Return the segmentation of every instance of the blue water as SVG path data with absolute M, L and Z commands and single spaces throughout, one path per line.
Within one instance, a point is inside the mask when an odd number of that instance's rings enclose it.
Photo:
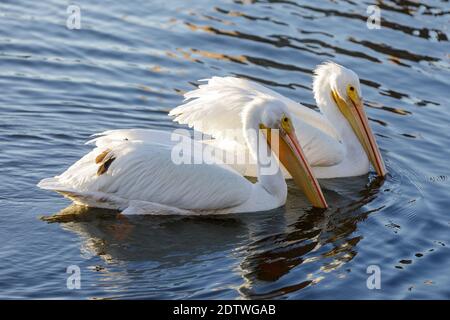
M 449 1 L 381 1 L 382 29 L 370 31 L 366 26 L 368 1 L 150 1 L 63 1 L 1 0 L 0 5 L 0 298 L 128 299 L 133 298 L 249 299 L 257 298 L 304 299 L 336 298 L 345 299 L 450 299 L 450 175 L 449 84 L 450 74 Z M 58 174 L 91 149 L 83 144 L 94 133 L 116 128 L 153 128 L 171 130 L 177 127 L 166 114 L 180 103 L 184 92 L 195 88 L 196 80 L 216 75 L 234 75 L 252 79 L 315 109 L 311 89 L 311 70 L 324 60 L 332 60 L 351 68 L 360 75 L 368 115 L 390 173 L 384 182 L 378 181 L 373 172 L 363 177 L 322 181 L 330 207 L 326 212 L 311 209 L 299 191 L 291 184 L 288 203 L 283 208 L 262 214 L 221 217 L 146 217 L 128 218 L 110 211 L 70 207 L 70 202 L 57 194 L 38 189 L 35 185 L 40 179 Z M 70 3 L 81 6 L 81 30 L 66 29 L 67 7 Z M 81 290 L 68 290 L 66 268 L 75 264 L 81 269 Z M 381 289 L 369 290 L 366 284 L 369 265 L 379 266 L 381 273 Z M 62 210 L 65 216 L 51 219 Z

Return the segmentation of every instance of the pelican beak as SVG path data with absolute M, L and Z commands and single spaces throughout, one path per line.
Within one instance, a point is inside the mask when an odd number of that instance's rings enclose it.
M 319 184 L 312 171 L 311 167 L 307 161 L 303 151 L 298 141 L 292 125 L 289 133 L 285 129 L 275 130 L 262 126 L 261 129 L 266 129 L 266 135 L 267 142 L 285 168 L 288 170 L 297 186 L 300 188 L 314 207 L 323 208 L 328 208 L 328 206 Z M 278 148 L 272 148 L 271 143 L 274 141 L 279 141 Z M 274 139 L 270 136 L 278 134 L 281 139 Z
M 378 175 L 378 176 L 383 177 L 387 174 L 387 171 L 378 146 L 369 124 L 367 116 L 364 109 L 362 100 L 357 93 L 349 92 L 349 96 L 348 101 L 340 97 L 338 93 L 334 90 L 332 90 L 332 97 L 339 108 L 341 112 L 348 121 L 363 147 L 370 161 Z

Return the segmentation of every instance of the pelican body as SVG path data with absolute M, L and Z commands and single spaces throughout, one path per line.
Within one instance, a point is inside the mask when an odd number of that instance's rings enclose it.
M 185 94 L 185 103 L 172 110 L 169 115 L 174 116 L 174 121 L 188 126 L 213 137 L 209 143 L 232 152 L 241 152 L 246 150 L 245 140 L 242 135 L 227 136 L 227 130 L 241 127 L 241 113 L 245 106 L 255 100 L 260 100 L 260 108 L 270 108 L 271 104 L 284 103 L 292 117 L 292 121 L 301 146 L 317 178 L 333 178 L 363 175 L 369 172 L 370 162 L 379 176 L 384 177 L 387 172 L 379 149 L 364 111 L 359 78 L 353 71 L 330 61 L 317 67 L 314 72 L 313 89 L 315 99 L 320 112 L 316 112 L 259 84 L 243 79 L 232 77 L 213 77 L 197 89 Z M 235 166 L 236 170 L 247 176 L 256 176 L 257 172 L 256 166 L 250 163 L 244 166 Z
M 55 191 L 81 205 L 120 210 L 125 214 L 174 213 L 178 214 L 229 213 L 249 212 L 270 210 L 284 205 L 287 194 L 287 186 L 280 167 L 272 174 L 263 174 L 259 162 L 258 144 L 262 140 L 270 150 L 270 157 L 276 157 L 290 173 L 296 183 L 314 206 L 324 208 L 328 207 L 323 194 L 301 148 L 287 109 L 283 103 L 276 102 L 265 108 L 261 107 L 261 101 L 257 99 L 243 107 L 240 121 L 245 145 L 257 161 L 257 182 L 253 184 L 231 166 L 213 161 L 206 161 L 196 164 L 178 164 L 173 161 L 173 151 L 178 137 L 168 132 L 153 130 L 115 130 L 102 133 L 88 143 L 95 144 L 95 148 L 60 175 L 43 180 L 37 185 L 42 188 Z M 187 143 L 195 149 L 204 147 L 203 143 L 188 139 Z M 279 137 L 278 149 L 273 147 L 273 137 L 277 133 Z M 256 138 L 247 134 L 251 129 L 260 133 Z

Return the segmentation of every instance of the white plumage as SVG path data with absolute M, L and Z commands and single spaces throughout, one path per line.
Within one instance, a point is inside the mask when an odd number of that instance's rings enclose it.
M 171 139 L 171 134 L 166 132 L 151 130 L 115 130 L 104 132 L 90 143 L 95 143 L 96 147 L 59 176 L 43 180 L 39 183 L 39 187 L 58 191 L 77 203 L 97 207 L 123 210 L 128 209 L 125 213 L 155 213 L 162 209 L 175 213 L 190 213 L 197 210 L 206 211 L 222 209 L 237 206 L 245 202 L 250 197 L 252 190 L 252 184 L 233 170 L 225 165 L 187 164 L 178 165 L 171 161 L 172 147 L 176 144 Z M 96 157 L 109 148 L 116 158 L 112 163 L 107 173 L 97 176 L 98 165 L 95 161 Z M 196 148 L 202 148 L 199 144 L 195 143 Z
M 186 103 L 170 111 L 169 115 L 175 117 L 174 121 L 192 127 L 196 130 L 212 136 L 216 139 L 216 144 L 229 140 L 230 136 L 226 134 L 231 131 L 235 141 L 241 144 L 245 144 L 243 134 L 234 135 L 242 129 L 241 113 L 245 106 L 253 101 L 258 100 L 262 101 L 261 108 L 266 108 L 279 101 L 286 105 L 292 117 L 296 130 L 299 134 L 299 140 L 310 164 L 314 166 L 329 166 L 340 162 L 343 157 L 343 147 L 339 140 L 339 136 L 335 129 L 329 121 L 319 113 L 312 110 L 259 84 L 245 79 L 230 77 L 213 77 L 197 89 L 184 94 Z M 256 169 L 248 169 L 254 173 Z
M 241 122 L 240 114 L 247 104 L 256 99 L 264 100 L 263 108 L 269 104 L 279 101 L 286 105 L 291 115 L 300 143 L 315 174 L 319 178 L 330 178 L 363 175 L 369 171 L 369 159 L 355 132 L 332 99 L 332 89 L 345 98 L 347 86 L 353 86 L 360 96 L 361 92 L 358 76 L 352 71 L 334 63 L 328 62 L 316 67 L 313 88 L 316 101 L 321 112 L 316 112 L 261 85 L 248 80 L 232 77 L 213 77 L 202 84 L 196 89 L 185 94 L 185 103 L 172 110 L 169 115 L 174 116 L 174 121 L 192 127 L 196 130 L 210 135 L 215 139 L 209 143 L 226 149 L 231 140 L 241 145 L 240 148 L 233 144 L 235 150 L 242 148 L 243 136 L 231 137 L 226 135 L 227 130 L 240 128 Z M 257 172 L 250 162 L 247 166 L 238 168 L 241 173 L 252 176 Z
M 154 213 L 198 214 L 205 213 L 231 213 L 269 210 L 283 205 L 286 199 L 287 187 L 279 167 L 275 174 L 260 176 L 257 183 L 252 183 L 231 167 L 222 163 L 210 153 L 203 154 L 204 158 L 201 163 L 194 164 L 194 154 L 205 147 L 205 144 L 197 142 L 183 136 L 160 131 L 136 129 L 134 130 L 115 130 L 102 133 L 87 143 L 95 144 L 95 148 L 60 175 L 55 177 L 42 180 L 38 186 L 44 189 L 57 191 L 78 204 L 96 207 L 122 210 L 124 214 Z M 269 109 L 263 109 L 255 104 L 249 104 L 242 115 L 244 126 L 257 129 L 259 124 L 265 123 L 272 127 L 278 126 L 278 121 L 287 114 L 287 110 L 280 104 Z M 188 153 L 189 160 L 187 164 L 174 163 L 173 152 L 180 149 L 180 142 L 185 144 L 181 149 Z M 250 150 L 255 150 L 254 141 L 245 136 Z
M 56 191 L 82 205 L 121 210 L 126 214 L 139 213 L 231 213 L 269 210 L 284 205 L 288 190 L 279 165 L 273 174 L 262 173 L 258 141 L 249 131 L 259 132 L 260 127 L 267 131 L 263 140 L 272 150 L 270 157 L 276 155 L 314 206 L 326 208 L 327 204 L 315 176 L 326 178 L 361 175 L 368 172 L 370 160 L 378 175 L 384 177 L 387 173 L 382 157 L 363 108 L 359 79 L 353 71 L 333 63 L 326 63 L 316 68 L 313 86 L 314 95 L 321 113 L 309 109 L 269 89 L 247 80 L 230 77 L 213 77 L 197 89 L 186 94 L 186 103 L 169 112 L 180 123 L 212 136 L 212 140 L 198 142 L 162 131 L 138 129 L 106 131 L 87 143 L 95 144 L 95 148 L 59 176 L 42 180 L 38 185 L 42 188 Z M 202 162 L 195 164 L 176 164 L 172 154 L 180 142 L 187 144 L 182 150 L 188 150 L 189 163 L 195 163 L 195 154 L 201 153 L 204 157 Z M 241 164 L 224 164 L 227 156 L 243 151 L 255 161 Z M 273 129 L 279 129 L 280 149 L 274 148 L 270 137 L 276 136 Z M 254 183 L 249 182 L 243 175 L 258 176 L 258 181 Z M 208 147 L 217 150 L 216 154 L 202 151 Z

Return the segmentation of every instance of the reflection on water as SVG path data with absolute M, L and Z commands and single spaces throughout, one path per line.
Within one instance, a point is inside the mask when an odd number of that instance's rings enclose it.
M 2 178 L 0 184 L 0 298 L 278 298 L 282 299 L 351 298 L 449 298 L 449 238 L 448 195 L 450 191 L 448 109 L 449 62 L 448 21 L 449 9 L 446 1 L 375 1 L 381 10 L 381 30 L 369 30 L 366 26 L 368 2 L 336 0 L 309 1 L 295 0 L 245 1 L 159 1 L 77 1 L 82 13 L 81 30 L 68 30 L 65 26 L 67 4 L 54 0 L 43 1 L 0 1 L 0 129 Z M 197 80 L 217 75 L 234 75 L 257 81 L 311 108 L 316 108 L 311 91 L 311 77 L 314 66 L 329 59 L 350 67 L 359 74 L 368 115 L 390 174 L 383 183 L 371 174 L 362 177 L 321 181 L 331 208 L 325 211 L 311 210 L 302 194 L 290 184 L 288 203 L 281 209 L 258 214 L 202 217 L 126 217 L 117 212 L 71 206 L 65 198 L 35 188 L 40 179 L 60 173 L 89 150 L 84 144 L 92 133 L 121 128 L 153 128 L 171 130 L 177 127 L 166 113 L 181 102 L 183 94 L 198 85 Z M 67 290 L 65 269 L 72 264 L 80 266 L 82 273 L 82 290 Z M 368 265 L 378 265 L 382 273 L 382 290 L 367 290 Z M 44 215 L 47 223 L 35 218 Z
M 160 264 L 176 266 L 194 260 L 200 256 L 233 247 L 239 237 L 246 234 L 247 230 L 238 216 L 209 216 L 204 218 L 175 216 L 125 216 L 109 210 L 83 207 L 71 205 L 55 215 L 41 218 L 45 221 L 61 223 L 63 229 L 74 232 L 83 238 L 83 250 L 87 250 L 92 254 L 98 255 L 107 262 L 124 261 L 150 261 Z
M 366 211 L 361 208 L 375 197 L 382 183 L 378 178 L 365 187 L 366 177 L 354 178 L 345 195 L 330 190 L 334 203 L 339 203 L 339 209 L 335 210 L 310 209 L 295 217 L 286 216 L 286 208 L 279 209 L 257 214 L 196 217 L 174 216 L 125 216 L 116 211 L 72 205 L 51 216 L 44 216 L 41 220 L 51 223 L 59 223 L 63 229 L 75 233 L 82 239 L 81 252 L 101 257 L 107 267 L 94 266 L 94 269 L 106 272 L 108 265 L 128 261 L 157 264 L 159 268 L 173 268 L 189 264 L 192 271 L 204 272 L 200 268 L 205 256 L 216 256 L 228 251 L 242 259 L 239 266 L 238 274 L 246 280 L 239 288 L 240 295 L 249 298 L 272 298 L 302 289 L 319 282 L 328 273 L 342 267 L 357 254 L 356 246 L 362 237 L 351 235 L 356 231 L 358 222 L 365 220 L 368 215 L 382 208 Z M 293 209 L 300 202 L 306 201 L 298 190 L 293 189 L 286 207 Z M 298 283 L 285 285 L 284 281 L 274 284 L 294 268 L 299 275 Z M 335 179 L 323 182 L 329 190 L 338 189 L 345 179 Z M 316 273 L 302 273 L 302 266 L 308 264 L 316 264 Z M 115 297 L 121 296 L 119 291 Z

